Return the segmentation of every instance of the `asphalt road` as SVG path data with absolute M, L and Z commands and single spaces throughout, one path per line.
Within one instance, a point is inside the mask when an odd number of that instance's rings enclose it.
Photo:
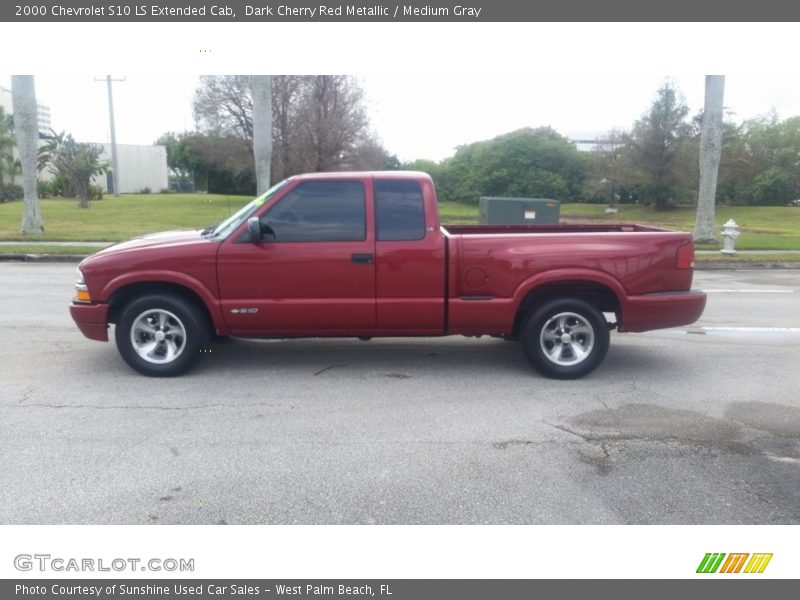
M 67 313 L 74 275 L 74 265 L 0 263 L 0 524 L 431 523 L 583 524 L 588 523 L 800 524 L 800 271 L 699 272 L 695 284 L 710 292 L 707 311 L 697 326 L 644 334 L 613 334 L 610 354 L 598 371 L 581 381 L 561 382 L 544 379 L 529 368 L 517 344 L 493 339 L 232 341 L 216 347 L 190 375 L 175 379 L 147 379 L 129 370 L 112 345 L 83 339 Z

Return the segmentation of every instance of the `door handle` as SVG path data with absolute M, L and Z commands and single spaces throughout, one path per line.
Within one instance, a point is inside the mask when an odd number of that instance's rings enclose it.
M 373 254 L 363 254 L 355 253 L 351 255 L 351 262 L 358 264 L 372 264 L 373 260 Z

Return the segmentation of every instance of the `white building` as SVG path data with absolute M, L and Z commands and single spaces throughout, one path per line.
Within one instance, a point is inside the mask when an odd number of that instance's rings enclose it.
M 120 193 L 138 193 L 146 189 L 156 193 L 168 187 L 168 173 L 166 147 L 162 145 L 143 145 L 121 144 L 117 143 L 117 154 L 119 166 L 119 179 Z M 92 183 L 100 186 L 105 192 L 109 193 L 113 192 L 113 177 L 110 171 L 111 165 L 111 144 L 100 144 L 103 149 L 100 159 L 108 162 L 109 172 L 104 175 L 94 177 Z
M 168 187 L 168 171 L 165 145 L 145 145 L 117 144 L 120 193 L 137 193 L 148 188 L 153 194 Z M 49 106 L 37 104 L 39 134 L 49 136 L 52 132 L 51 114 Z M 13 114 L 12 91 L 0 85 L 0 104 L 6 115 Z M 94 177 L 92 183 L 99 186 L 107 193 L 113 193 L 113 178 L 110 172 L 106 174 Z M 110 144 L 99 144 L 103 149 L 101 160 L 108 162 L 110 171 L 111 161 L 111 151 Z M 48 181 L 54 177 L 46 167 L 39 175 L 40 179 Z M 16 148 L 13 154 L 16 158 Z
M 39 133 L 49 134 L 52 126 L 51 121 L 50 106 L 39 104 L 37 102 L 38 124 Z M 13 110 L 12 91 L 0 85 L 0 107 L 2 107 L 5 114 L 9 115 L 13 114 Z

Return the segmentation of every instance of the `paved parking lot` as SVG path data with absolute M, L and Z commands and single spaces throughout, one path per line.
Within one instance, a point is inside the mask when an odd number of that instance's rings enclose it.
M 707 312 L 694 327 L 643 334 L 613 334 L 610 354 L 598 371 L 581 381 L 561 382 L 542 378 L 529 368 L 517 344 L 491 339 L 298 340 L 275 342 L 235 340 L 218 346 L 190 376 L 160 381 L 136 375 L 121 361 L 114 346 L 83 339 L 67 313 L 75 265 L 0 263 L 0 463 L 0 524 L 185 523 L 512 523 L 516 524 L 653 523 L 800 524 L 800 271 L 699 272 L 695 284 L 710 292 Z

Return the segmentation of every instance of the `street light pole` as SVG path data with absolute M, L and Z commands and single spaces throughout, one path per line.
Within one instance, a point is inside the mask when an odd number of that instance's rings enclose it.
M 120 196 L 119 185 L 119 166 L 116 141 L 114 111 L 113 106 L 112 81 L 124 82 L 126 78 L 118 79 L 112 79 L 111 75 L 107 75 L 105 79 L 107 84 L 109 112 L 112 162 L 113 190 L 113 194 L 116 198 Z M 95 81 L 102 81 L 102 79 L 95 79 Z

